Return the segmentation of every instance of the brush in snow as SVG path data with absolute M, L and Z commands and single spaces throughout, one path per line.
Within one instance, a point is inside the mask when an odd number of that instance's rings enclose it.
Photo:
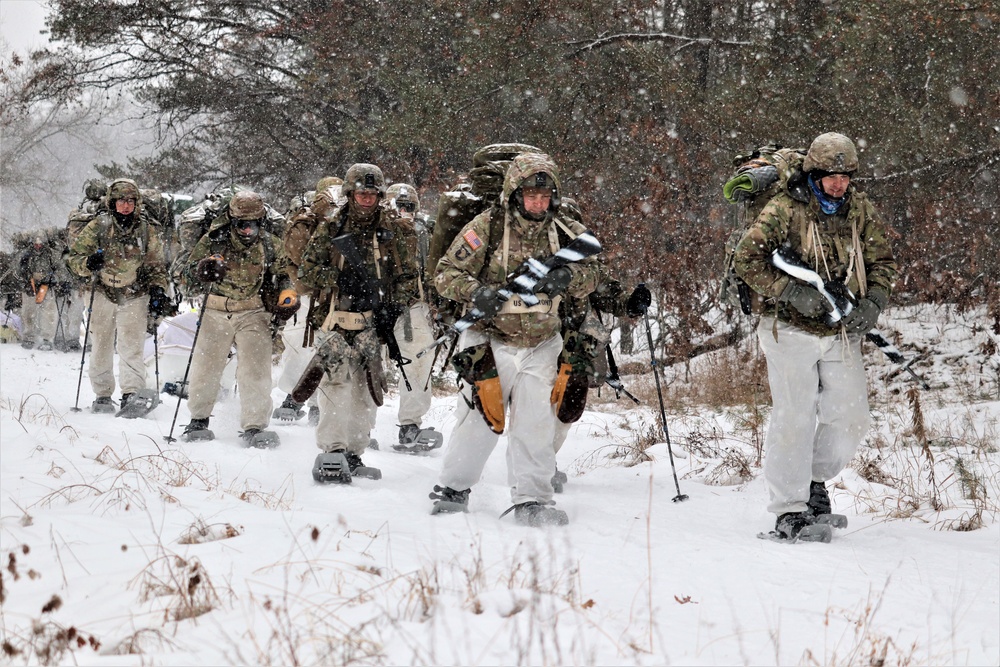
M 131 419 L 140 418 L 145 416 L 155 408 L 159 403 L 158 395 L 154 389 L 144 388 L 123 397 L 121 409 L 116 413 L 116 417 Z
M 358 477 L 376 480 L 380 480 L 382 476 L 381 470 L 377 468 L 366 466 L 363 462 L 360 455 L 348 451 L 344 454 L 348 462 L 350 473 L 353 477 Z
M 815 521 L 815 517 L 807 512 L 791 512 L 780 515 L 776 522 L 775 530 L 765 533 L 758 533 L 758 538 L 787 543 L 804 542 L 818 542 L 829 543 L 832 538 L 832 527 L 825 523 Z
M 513 506 L 500 515 L 501 518 L 513 510 L 516 522 L 522 525 L 532 527 L 563 526 L 569 523 L 568 515 L 563 511 L 535 501 L 524 502 Z
M 307 415 L 303 409 L 304 404 L 296 402 L 291 396 L 287 396 L 284 400 L 282 404 L 273 411 L 272 418 L 276 420 L 288 422 L 296 421 Z
M 429 498 L 436 501 L 432 507 L 431 514 L 435 515 L 439 513 L 460 513 L 468 511 L 468 498 L 472 490 L 468 489 L 461 491 L 457 491 L 449 487 L 443 487 L 436 485 L 433 488 L 433 492 L 429 494 Z
M 393 449 L 400 452 L 415 454 L 423 453 L 441 447 L 443 443 L 443 434 L 430 427 L 422 429 L 417 425 L 413 424 L 401 425 L 399 431 L 399 444 L 393 445 Z
M 192 419 L 190 423 L 186 426 L 181 439 L 187 442 L 208 441 L 214 440 L 214 433 L 208 428 L 209 422 L 208 418 L 202 419 Z
M 563 472 L 556 469 L 551 481 L 554 493 L 563 493 L 565 484 L 568 482 L 568 476 Z
M 338 451 L 336 452 L 321 452 L 315 459 L 312 471 L 313 478 L 316 482 L 323 483 L 351 484 L 352 478 L 350 468 L 344 452 Z
M 266 431 L 255 428 L 250 428 L 241 433 L 241 437 L 248 447 L 263 449 L 276 447 L 280 444 L 280 440 L 277 434 L 273 431 Z
M 92 403 L 92 412 L 95 414 L 110 414 L 116 412 L 114 404 L 111 397 L 99 397 Z

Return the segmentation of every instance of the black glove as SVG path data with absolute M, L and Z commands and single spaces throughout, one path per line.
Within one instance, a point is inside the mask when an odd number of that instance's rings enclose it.
M 222 280 L 227 273 L 227 269 L 222 259 L 216 256 L 210 256 L 199 261 L 196 268 L 196 277 L 202 282 L 217 282 Z
M 483 285 L 475 289 L 470 297 L 473 306 L 484 314 L 484 319 L 490 319 L 496 316 L 499 312 L 506 298 L 501 295 L 495 288 Z
M 533 289 L 533 293 L 544 293 L 550 297 L 554 297 L 564 292 L 567 288 L 572 279 L 572 271 L 567 267 L 559 267 L 552 270 L 537 282 Z
M 105 263 L 105 259 L 103 254 L 103 250 L 98 250 L 87 257 L 86 264 L 87 269 L 92 272 L 100 271 L 103 267 Z
M 795 282 L 790 282 L 777 300 L 787 303 L 804 316 L 812 318 L 816 318 L 832 310 L 832 306 L 818 290 L 811 286 Z
M 652 298 L 650 290 L 644 284 L 640 282 L 629 297 L 626 304 L 626 314 L 630 317 L 637 317 L 645 313 L 651 304 Z
M 148 309 L 148 313 L 156 318 L 170 316 L 173 304 L 164 291 L 162 287 L 158 286 L 152 286 L 150 290 Z
M 869 298 L 862 298 L 856 306 L 842 320 L 846 330 L 849 333 L 866 333 L 875 327 L 876 323 L 881 311 L 880 305 L 875 301 Z

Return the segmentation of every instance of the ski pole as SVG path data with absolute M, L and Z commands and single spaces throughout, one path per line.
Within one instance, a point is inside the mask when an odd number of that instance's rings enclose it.
M 644 312 L 644 318 L 647 338 L 651 359 L 651 364 L 654 376 L 659 402 L 661 421 L 662 426 L 666 439 L 666 443 L 677 494 L 672 500 L 674 502 L 681 502 L 689 499 L 689 496 L 681 493 L 680 489 L 667 425 L 666 420 L 664 404 L 658 371 L 654 351 L 654 346 L 649 319 L 648 312 Z
M 203 320 L 204 314 L 211 291 L 211 289 L 207 289 L 198 314 L 199 318 L 195 329 L 190 352 L 182 382 L 181 382 L 174 414 L 169 434 L 164 438 L 167 443 L 177 440 L 172 436 L 175 427 L 183 394 L 185 393 L 184 389 L 187 385 L 188 377 L 195 349 Z
M 98 276 L 96 270 L 92 276 L 92 285 L 87 314 L 87 319 L 85 329 L 85 335 L 82 349 L 79 376 L 78 377 L 78 384 L 76 394 L 76 400 L 74 406 L 71 410 L 74 412 L 80 412 L 81 410 L 78 406 L 82 382 L 82 377 L 83 369 L 93 314 L 93 306 L 96 292 L 96 288 Z
M 159 362 L 158 337 L 158 330 L 154 330 L 153 336 L 154 348 L 154 362 L 155 376 L 157 396 L 159 396 L 161 389 L 160 383 Z

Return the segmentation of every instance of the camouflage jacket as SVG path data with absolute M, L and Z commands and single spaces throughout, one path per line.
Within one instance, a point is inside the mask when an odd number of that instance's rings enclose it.
M 91 273 L 86 266 L 87 258 L 99 249 L 103 250 L 105 262 L 103 269 L 98 274 L 98 287 L 111 300 L 119 303 L 123 300 L 146 295 L 152 286 L 158 285 L 165 291 L 169 288 L 162 245 L 159 237 L 147 222 L 140 217 L 139 221 L 126 230 L 111 212 L 104 211 L 96 216 L 79 234 L 68 253 L 67 264 L 73 273 L 82 277 L 89 277 Z
M 187 262 L 186 278 L 190 286 L 200 285 L 211 294 L 239 301 L 250 299 L 260 295 L 265 279 L 273 277 L 275 281 L 274 286 L 277 292 L 292 286 L 286 274 L 288 261 L 281 240 L 261 228 L 257 241 L 247 246 L 236 236 L 236 232 L 230 223 L 228 213 L 223 213 L 213 221 L 208 232 L 193 247 Z M 222 280 L 207 284 L 199 282 L 196 272 L 198 263 L 203 259 L 214 254 L 221 254 L 227 271 Z
M 304 251 L 298 277 L 307 287 L 320 291 L 315 306 L 311 311 L 310 323 L 316 330 L 321 328 L 333 302 L 333 310 L 363 312 L 371 308 L 371 303 L 355 303 L 345 286 L 371 280 L 378 284 L 382 292 L 381 299 L 396 301 L 405 295 L 416 279 L 416 269 L 406 247 L 407 230 L 400 225 L 400 218 L 380 206 L 369 219 L 361 219 L 351 213 L 349 204 L 345 204 L 330 215 L 322 218 Z M 360 278 L 353 275 L 331 240 L 344 233 L 351 233 L 369 274 Z
M 34 294 L 37 289 L 43 285 L 54 287 L 61 277 L 60 272 L 61 258 L 60 253 L 47 243 L 40 248 L 29 247 L 19 256 L 19 273 L 21 288 L 25 294 Z
M 767 299 L 764 312 L 812 333 L 823 336 L 838 334 L 840 329 L 827 326 L 823 318 L 807 318 L 790 306 L 777 300 L 792 278 L 771 265 L 771 252 L 783 245 L 788 245 L 827 282 L 844 282 L 854 295 L 860 296 L 878 290 L 884 295 L 883 303 L 890 297 L 897 274 L 897 266 L 889 243 L 887 226 L 865 195 L 856 191 L 853 185 L 848 189 L 847 200 L 835 215 L 823 214 L 814 196 L 808 192 L 807 200 L 784 193 L 773 198 L 762 211 L 735 248 L 734 270 L 750 287 Z M 855 228 L 861 261 L 856 261 L 850 271 Z M 819 248 L 815 246 L 812 239 L 819 239 Z M 810 226 L 815 227 L 815 234 L 810 234 Z M 863 262 L 863 271 L 858 267 Z

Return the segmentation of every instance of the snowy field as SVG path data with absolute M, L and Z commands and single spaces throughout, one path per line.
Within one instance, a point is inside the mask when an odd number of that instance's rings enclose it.
M 431 516 L 428 493 L 436 481 L 442 453 L 409 457 L 383 448 L 364 457 L 384 472 L 382 481 L 356 480 L 351 486 L 318 486 L 309 472 L 316 453 L 312 429 L 302 423 L 273 425 L 283 443 L 272 451 L 247 450 L 238 438 L 237 397 L 219 402 L 212 421 L 216 442 L 166 444 L 177 399 L 169 397 L 145 420 L 127 421 L 89 412 L 92 393 L 85 375 L 78 413 L 73 412 L 80 356 L 0 345 L 0 548 L 3 561 L 0 623 L 5 663 L 105 665 L 311 664 L 458 665 L 1000 664 L 1000 457 L 999 336 L 986 330 L 985 313 L 926 307 L 890 310 L 882 331 L 901 331 L 933 388 L 908 397 L 912 383 L 868 347 L 875 430 L 832 491 L 834 506 L 851 520 L 830 544 L 778 544 L 755 537 L 774 526 L 750 436 L 740 410 L 694 406 L 667 412 L 681 490 L 691 498 L 679 504 L 665 444 L 643 444 L 643 434 L 656 433 L 658 410 L 649 375 L 624 378 L 628 387 L 648 399 L 641 407 L 595 400 L 559 455 L 570 480 L 558 501 L 572 521 L 566 528 L 531 529 L 497 516 L 509 506 L 502 438 L 465 515 Z M 395 394 L 380 411 L 375 436 L 384 444 L 396 440 Z M 453 395 L 441 395 L 425 422 L 451 434 Z M 682 383 L 683 370 L 670 368 L 667 383 Z M 175 434 L 189 421 L 182 403 Z

